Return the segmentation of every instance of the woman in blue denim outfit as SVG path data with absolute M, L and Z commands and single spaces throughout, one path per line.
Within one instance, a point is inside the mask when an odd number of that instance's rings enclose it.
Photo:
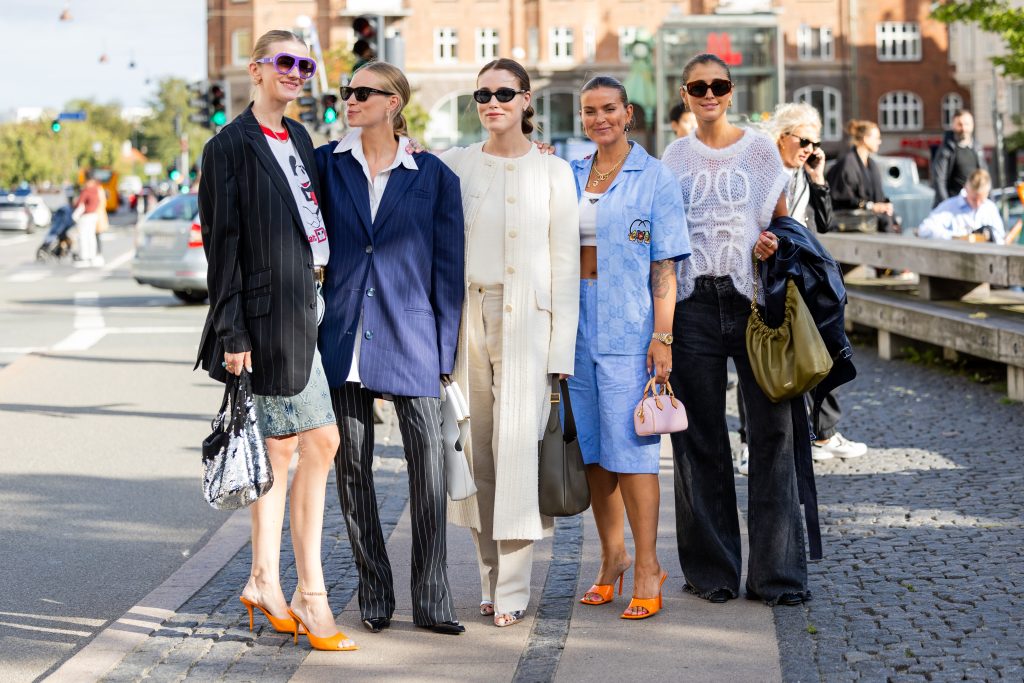
M 667 576 L 657 559 L 656 542 L 660 495 L 658 480 L 660 437 L 637 437 L 633 423 L 633 411 L 651 374 L 664 385 L 670 372 L 677 262 L 690 254 L 680 187 L 668 169 L 627 137 L 633 114 L 623 85 L 612 77 L 598 76 L 581 89 L 581 117 L 586 135 L 597 144 L 597 153 L 572 163 L 580 205 L 581 267 L 579 324 L 576 344 L 575 375 L 568 381 L 602 549 L 602 564 L 597 581 L 580 601 L 591 605 L 611 602 L 615 578 L 621 594 L 623 575 L 633 563 L 625 548 L 624 513 L 628 516 L 635 543 L 634 596 L 622 618 L 643 619 L 660 610 L 661 586 Z

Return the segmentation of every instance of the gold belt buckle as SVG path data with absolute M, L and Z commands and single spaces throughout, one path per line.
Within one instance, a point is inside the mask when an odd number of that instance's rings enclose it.
M 313 267 L 313 276 L 315 281 L 322 285 L 325 280 L 325 267 Z
M 550 403 L 552 404 L 556 404 L 560 403 L 560 393 L 558 393 L 552 392 L 550 396 Z

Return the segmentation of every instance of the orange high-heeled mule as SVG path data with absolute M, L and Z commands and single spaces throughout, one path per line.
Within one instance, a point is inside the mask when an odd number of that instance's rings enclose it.
M 579 602 L 589 605 L 599 605 L 608 603 L 613 601 L 615 581 L 610 584 L 593 584 L 585 593 Z M 625 569 L 618 577 L 618 594 L 622 596 Z M 595 594 L 600 596 L 600 600 L 587 599 L 590 594 Z
M 250 600 L 243 596 L 239 596 L 239 600 L 247 607 L 249 618 L 249 627 L 250 631 L 254 631 L 254 608 L 259 609 L 266 617 L 274 629 L 280 633 L 294 633 L 297 629 L 296 621 L 291 618 L 279 618 L 270 613 L 267 609 L 258 603 Z
M 664 573 L 659 584 L 658 595 L 654 598 L 632 598 L 626 610 L 620 617 L 624 619 L 644 619 L 654 615 L 662 608 L 662 587 L 667 578 L 668 574 Z M 647 611 L 641 614 L 630 613 L 635 608 L 641 608 Z
M 320 637 L 312 634 L 309 628 L 296 613 L 290 607 L 288 610 L 290 616 L 294 619 L 297 624 L 303 628 L 303 633 L 309 640 L 310 644 L 314 649 L 324 651 L 353 651 L 358 649 L 358 646 L 353 643 L 347 646 L 341 647 L 341 644 L 345 641 L 350 641 L 347 635 L 340 631 L 328 637 Z M 299 591 L 302 595 L 317 596 L 327 596 L 326 591 L 315 592 L 303 591 L 300 587 Z M 297 628 L 294 635 L 294 641 L 297 645 L 299 634 Z

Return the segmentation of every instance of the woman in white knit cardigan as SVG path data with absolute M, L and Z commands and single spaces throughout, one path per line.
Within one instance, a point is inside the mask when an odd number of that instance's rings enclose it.
M 552 529 L 551 519 L 540 516 L 538 497 L 538 442 L 548 417 L 551 374 L 572 375 L 578 314 L 579 251 L 578 218 L 574 179 L 568 162 L 539 152 L 530 141 L 532 109 L 529 76 L 519 63 L 501 58 L 485 65 L 478 76 L 478 89 L 474 94 L 480 118 L 490 137 L 481 144 L 449 150 L 441 157 L 461 179 L 466 231 L 466 292 L 454 378 L 465 391 L 471 412 L 470 436 L 465 447 L 479 492 L 467 500 L 450 503 L 449 518 L 454 523 L 471 528 L 478 553 L 481 581 L 481 616 L 493 615 L 496 626 L 508 626 L 521 620 L 529 601 L 533 543 Z

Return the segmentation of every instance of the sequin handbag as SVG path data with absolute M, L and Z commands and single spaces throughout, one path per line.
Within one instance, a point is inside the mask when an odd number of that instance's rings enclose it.
M 246 507 L 270 490 L 274 480 L 263 436 L 259 427 L 249 373 L 243 370 L 240 376 L 229 375 L 220 409 L 211 424 L 213 431 L 202 443 L 202 453 L 204 469 L 203 490 L 206 500 L 216 509 L 228 510 Z
M 686 430 L 688 425 L 686 412 L 682 402 L 675 397 L 670 384 L 656 385 L 656 379 L 652 377 L 645 386 L 642 399 L 638 403 L 634 412 L 634 426 L 637 436 L 648 436 L 673 433 Z

